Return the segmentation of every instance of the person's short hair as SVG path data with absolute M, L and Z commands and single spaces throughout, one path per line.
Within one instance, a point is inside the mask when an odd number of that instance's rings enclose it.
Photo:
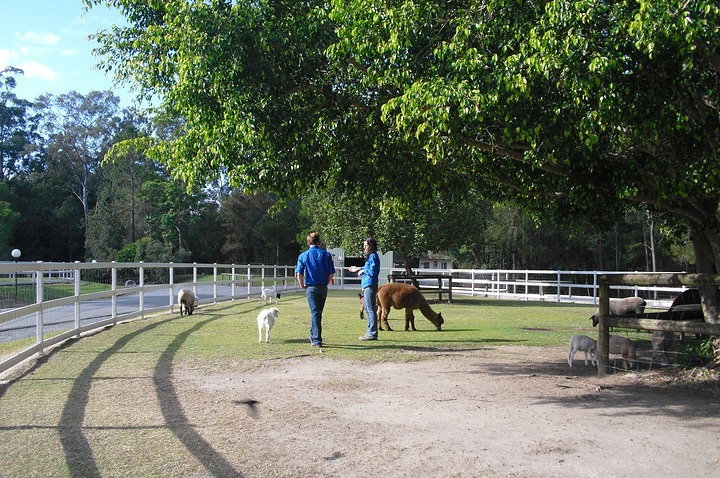
M 320 242 L 320 235 L 316 232 L 311 232 L 307 237 L 307 243 L 310 245 L 318 245 Z
M 364 240 L 369 246 L 370 248 L 370 253 L 374 253 L 377 252 L 378 246 L 377 248 L 377 243 L 376 239 L 372 237 L 369 237 Z

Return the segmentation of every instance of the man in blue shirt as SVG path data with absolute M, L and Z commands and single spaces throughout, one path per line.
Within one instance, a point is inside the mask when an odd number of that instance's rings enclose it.
M 358 338 L 363 341 L 372 340 L 377 340 L 378 336 L 378 326 L 376 297 L 378 288 L 380 265 L 379 256 L 377 252 L 377 243 L 374 238 L 370 237 L 364 240 L 363 247 L 367 259 L 363 269 L 356 266 L 350 266 L 349 271 L 357 274 L 362 277 L 361 284 L 364 296 L 364 307 L 367 314 L 367 330 L 365 335 Z
M 311 320 L 310 341 L 312 346 L 322 347 L 322 314 L 327 297 L 328 285 L 332 281 L 335 271 L 332 255 L 319 247 L 320 241 L 320 234 L 313 232 L 307 236 L 308 250 L 302 253 L 298 258 L 296 269 L 296 276 L 299 284 L 305 290 L 311 314 Z

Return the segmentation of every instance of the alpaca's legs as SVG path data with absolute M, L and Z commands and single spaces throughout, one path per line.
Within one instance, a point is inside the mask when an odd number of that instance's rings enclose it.
M 390 308 L 388 304 L 388 307 L 383 307 L 382 304 L 377 304 L 379 305 L 378 310 L 378 330 L 383 330 L 392 331 L 388 323 L 387 318 L 389 314 Z M 383 327 L 384 324 L 384 329 Z
M 408 306 L 405 310 L 405 331 L 408 331 L 410 326 L 412 331 L 416 331 L 415 325 L 414 322 L 414 317 L 413 310 L 409 307 Z

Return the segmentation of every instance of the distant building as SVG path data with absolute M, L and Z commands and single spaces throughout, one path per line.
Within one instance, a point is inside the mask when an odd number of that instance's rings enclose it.
M 441 253 L 428 252 L 420 256 L 419 260 L 416 258 L 410 262 L 413 269 L 451 269 L 453 265 L 451 258 Z M 350 256 L 346 256 L 343 248 L 329 248 L 328 251 L 334 256 L 336 268 L 341 268 L 345 269 L 350 266 L 363 266 L 365 262 L 364 257 Z M 402 268 L 404 263 L 401 258 L 392 251 L 385 252 L 379 251 L 380 257 L 381 269 Z
M 453 266 L 452 259 L 442 253 L 436 253 L 428 251 L 427 253 L 420 255 L 419 262 L 419 269 L 451 269 Z
M 365 262 L 365 258 L 356 256 L 346 256 L 345 251 L 341 248 L 328 248 L 327 250 L 333 255 L 336 268 L 341 268 L 345 269 L 353 265 L 362 267 Z M 386 252 L 378 251 L 381 265 L 382 268 L 393 268 L 395 263 L 395 255 L 393 251 Z

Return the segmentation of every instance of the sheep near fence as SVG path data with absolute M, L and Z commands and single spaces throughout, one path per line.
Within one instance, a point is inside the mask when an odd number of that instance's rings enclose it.
M 681 334 L 695 334 L 713 336 L 720 336 L 720 324 L 712 324 L 698 321 L 678 320 L 666 320 L 662 314 L 610 315 L 610 285 L 673 286 L 720 286 L 720 275 L 714 274 L 678 274 L 674 273 L 664 274 L 645 274 L 600 275 L 599 280 L 599 306 L 598 337 L 597 347 L 598 351 L 598 375 L 602 377 L 607 374 L 609 362 L 610 327 L 652 331 L 668 331 Z

